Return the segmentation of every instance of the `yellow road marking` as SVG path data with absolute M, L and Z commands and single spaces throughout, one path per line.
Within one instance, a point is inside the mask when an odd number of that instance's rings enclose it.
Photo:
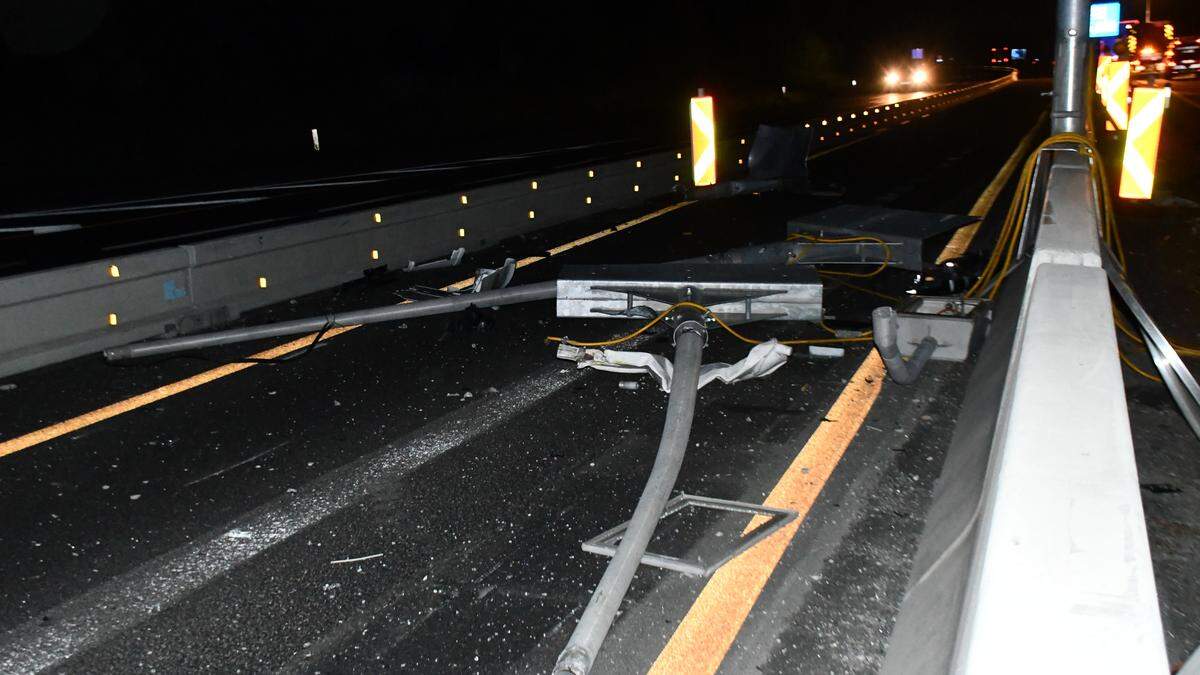
M 980 195 L 969 212 L 971 216 L 985 218 L 990 211 L 995 201 L 1020 163 L 1028 153 L 1047 113 L 1043 113 L 1022 139 L 984 191 Z M 982 221 L 978 221 L 958 229 L 936 259 L 936 263 L 940 264 L 944 261 L 962 256 L 967 250 L 977 232 Z
M 788 525 L 726 564 L 712 576 L 649 671 L 656 675 L 679 673 L 712 673 L 716 672 L 774 570 L 843 454 L 854 438 L 880 392 L 885 372 L 883 362 L 873 349 L 860 366 L 807 442 L 772 490 L 764 503 L 770 506 L 795 510 L 800 516 Z
M 48 426 L 5 441 L 0 442 L 0 458 L 74 432 L 83 428 L 142 407 L 258 365 L 254 363 L 235 363 L 223 365 Z M 693 203 L 689 201 L 683 201 L 551 249 L 546 256 L 533 256 L 522 259 L 515 264 L 518 269 L 527 266 L 645 222 Z M 262 359 L 273 359 L 307 347 L 317 336 L 313 333 L 254 354 L 249 358 Z M 473 285 L 475 278 L 471 277 L 443 287 L 444 291 L 460 291 Z M 330 329 L 320 339 L 326 340 L 360 327 L 358 324 Z

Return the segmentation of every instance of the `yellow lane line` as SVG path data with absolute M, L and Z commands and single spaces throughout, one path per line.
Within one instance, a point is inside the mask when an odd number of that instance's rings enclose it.
M 877 353 L 872 349 L 799 453 L 771 491 L 764 503 L 769 506 L 795 510 L 800 516 L 788 525 L 726 564 L 712 576 L 648 672 L 657 675 L 684 673 L 695 674 L 716 672 L 766 584 L 843 454 L 855 437 L 881 390 L 885 369 Z
M 85 413 L 5 441 L 0 442 L 0 458 L 28 448 L 77 431 L 85 427 L 95 424 L 258 365 L 253 362 L 226 364 Z M 546 256 L 533 256 L 522 259 L 516 263 L 516 268 L 522 268 L 653 219 L 689 205 L 692 201 L 683 201 L 551 249 Z M 260 359 L 273 359 L 307 347 L 318 335 L 314 333 L 254 354 L 249 358 Z M 329 329 L 320 339 L 327 340 L 360 327 L 358 324 Z M 444 291 L 460 291 L 473 285 L 475 278 L 471 277 L 443 287 Z
M 1046 118 L 1044 111 L 1033 126 L 1021 140 L 1010 156 L 971 208 L 968 215 L 985 218 L 990 211 L 996 200 L 1016 169 L 1028 153 Z M 964 255 L 976 234 L 982 220 L 958 229 L 936 259 L 937 264 Z

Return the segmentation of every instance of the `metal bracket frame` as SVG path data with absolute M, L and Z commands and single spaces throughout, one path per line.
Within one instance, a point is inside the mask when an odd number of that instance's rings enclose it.
M 761 516 L 767 516 L 767 520 L 740 538 L 736 546 L 721 553 L 718 559 L 708 563 L 699 557 L 694 561 L 647 551 L 641 558 L 641 564 L 672 570 L 694 577 L 708 577 L 727 562 L 749 549 L 798 517 L 797 511 L 757 504 L 705 497 L 680 493 L 665 505 L 660 521 L 688 507 L 696 507 Z M 583 551 L 612 557 L 629 523 L 626 521 L 582 543 Z
M 1103 266 L 1111 285 L 1134 316 L 1144 336 L 1146 346 L 1165 384 L 1193 433 L 1200 439 L 1200 387 L 1169 341 L 1159 329 L 1138 300 L 1132 289 L 1123 277 L 1119 265 L 1108 247 L 1102 244 L 1101 251 Z

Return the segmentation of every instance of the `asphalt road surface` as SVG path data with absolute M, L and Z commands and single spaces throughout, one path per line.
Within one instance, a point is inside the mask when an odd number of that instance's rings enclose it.
M 647 378 L 576 370 L 543 341 L 548 334 L 601 339 L 633 328 L 624 320 L 556 320 L 550 301 L 347 331 L 291 363 L 234 368 L 219 365 L 276 343 L 212 350 L 204 360 L 176 359 L 115 369 L 89 357 L 9 378 L 0 389 L 0 442 L 48 429 L 47 438 L 0 457 L 4 599 L 0 604 L 0 671 L 279 671 L 546 672 L 565 643 L 608 559 L 580 551 L 580 542 L 628 518 L 652 463 L 667 397 Z M 782 494 L 802 514 L 796 524 L 707 580 L 642 567 L 596 663 L 596 672 L 621 673 L 688 664 L 722 672 L 872 672 L 880 664 L 971 365 L 933 363 L 918 384 L 904 388 L 885 380 L 877 358 L 862 344 L 848 346 L 844 358 L 815 358 L 798 348 L 786 366 L 766 379 L 702 388 L 691 442 L 676 491 L 756 502 Z M 786 219 L 843 202 L 962 213 L 971 210 L 1047 106 L 1048 81 L 1022 82 L 812 160 L 815 176 L 847 187 L 841 198 L 770 194 L 687 206 L 522 268 L 515 284 L 553 278 L 563 263 L 660 262 L 782 237 Z M 1151 531 L 1165 609 L 1196 606 L 1195 570 L 1197 462 L 1180 449 L 1167 461 L 1156 453 L 1164 435 L 1185 429 L 1156 384 L 1130 382 L 1135 438 L 1144 475 L 1179 491 L 1149 489 L 1146 516 L 1175 528 L 1177 537 Z M 557 227 L 480 253 L 462 269 L 365 281 L 254 313 L 247 323 L 395 302 L 411 284 L 442 285 L 468 275 L 471 265 L 536 254 L 651 211 L 651 207 Z M 714 550 L 739 534 L 746 520 L 693 511 L 663 522 L 651 549 L 684 554 Z M 825 287 L 834 327 L 861 328 L 869 308 L 887 301 L 832 282 Z M 96 422 L 80 416 L 165 385 L 173 393 Z M 736 361 L 748 348 L 725 334 L 712 334 L 704 361 Z M 1200 637 L 1194 618 L 1167 619 L 1173 656 Z M 759 323 L 741 329 L 754 336 L 822 337 L 814 327 Z M 890 270 L 868 284 L 873 291 L 900 297 L 912 284 L 911 273 Z M 1164 247 L 1156 238 L 1128 235 L 1136 274 L 1142 258 Z M 637 348 L 669 355 L 670 335 L 656 333 Z M 1195 333 L 1194 313 L 1169 328 Z M 1179 251 L 1177 265 L 1195 271 L 1195 256 Z M 1002 207 L 980 229 L 982 247 Z M 1170 315 L 1170 297 L 1150 306 Z M 640 382 L 635 391 L 617 388 L 627 378 Z M 1170 431 L 1141 432 L 1144 420 Z M 1181 278 L 1168 293 L 1189 294 Z M 1148 287 L 1163 281 L 1151 275 L 1136 281 Z M 1183 537 L 1185 550 L 1162 554 Z M 221 372 L 198 386 L 195 375 Z M 1007 190 L 992 194 L 1003 207 Z

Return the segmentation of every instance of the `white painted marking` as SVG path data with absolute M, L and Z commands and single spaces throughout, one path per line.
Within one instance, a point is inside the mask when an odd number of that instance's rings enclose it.
M 513 386 L 487 406 L 470 406 L 438 422 L 439 431 L 416 430 L 400 445 L 389 445 L 379 452 L 330 473 L 294 493 L 280 497 L 204 540 L 169 552 L 60 605 L 38 613 L 38 617 L 15 628 L 0 638 L 0 672 L 34 673 L 57 665 L 83 650 L 148 619 L 235 567 L 303 530 L 356 503 L 379 483 L 399 478 L 449 450 L 470 441 L 506 422 L 583 375 L 553 365 Z M 54 618 L 48 626 L 39 619 L 43 614 Z

